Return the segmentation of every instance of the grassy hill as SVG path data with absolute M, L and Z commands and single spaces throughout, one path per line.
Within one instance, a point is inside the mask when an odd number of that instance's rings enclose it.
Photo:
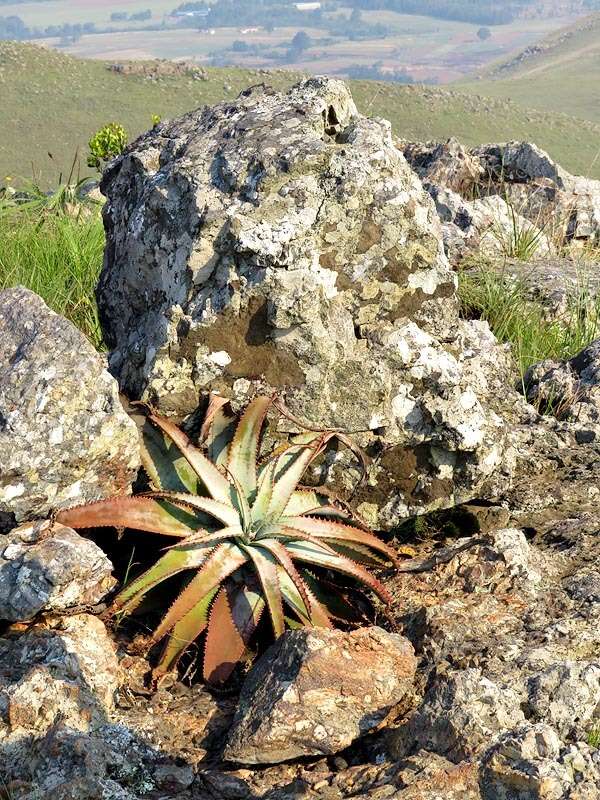
M 280 71 L 268 74 L 255 69 L 217 68 L 208 70 L 209 80 L 203 81 L 184 76 L 152 80 L 142 75 L 124 75 L 108 71 L 104 62 L 82 60 L 29 44 L 0 41 L 0 96 L 3 100 L 0 127 L 0 185 L 5 175 L 31 177 L 33 170 L 41 184 L 47 186 L 56 181 L 59 171 L 66 171 L 79 148 L 84 174 L 90 171 L 84 166 L 87 142 L 92 133 L 104 123 L 115 120 L 125 125 L 132 137 L 150 126 L 153 113 L 166 118 L 228 97 L 232 98 L 249 85 L 265 82 L 282 89 L 301 75 Z M 357 104 L 364 113 L 390 119 L 397 135 L 412 139 L 444 139 L 454 134 L 468 145 L 514 138 L 532 140 L 547 150 L 570 171 L 600 176 L 600 158 L 593 164 L 600 142 L 600 124 L 575 120 L 564 114 L 530 111 L 508 101 L 435 88 L 362 81 L 349 81 Z
M 594 122 L 600 122 L 600 11 L 543 39 L 538 45 L 526 49 L 507 60 L 493 65 L 481 75 L 481 79 L 460 87 L 495 97 L 508 97 L 521 105 L 546 111 L 561 111 Z

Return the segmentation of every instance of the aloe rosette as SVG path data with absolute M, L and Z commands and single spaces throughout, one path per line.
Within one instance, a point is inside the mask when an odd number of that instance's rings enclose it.
M 151 568 L 127 584 L 114 601 L 113 613 L 130 614 L 154 587 L 180 573 L 189 573 L 188 581 L 152 635 L 151 644 L 166 640 L 156 675 L 171 670 L 187 647 L 206 631 L 204 677 L 211 682 L 225 681 L 245 652 L 266 608 L 276 638 L 289 626 L 330 626 L 342 616 L 342 599 L 319 579 L 324 569 L 343 574 L 371 589 L 387 604 L 391 599 L 385 588 L 365 567 L 397 563 L 394 552 L 326 493 L 299 485 L 305 472 L 336 432 L 307 432 L 259 463 L 261 433 L 274 399 L 260 396 L 250 403 L 238 421 L 225 400 L 212 395 L 200 438 L 203 446 L 196 446 L 176 424 L 151 412 L 134 415 L 143 433 L 143 460 L 153 491 L 140 495 L 113 498 L 59 512 L 57 521 L 77 529 L 108 526 L 134 529 L 177 539 Z

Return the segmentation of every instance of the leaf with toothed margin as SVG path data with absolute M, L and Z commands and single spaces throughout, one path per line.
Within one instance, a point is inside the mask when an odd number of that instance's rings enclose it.
M 256 465 L 261 432 L 267 412 L 273 401 L 270 397 L 257 397 L 247 407 L 241 417 L 229 449 L 227 464 L 227 469 L 241 485 L 248 500 L 252 499 L 256 490 L 257 478 L 257 470 Z
M 276 558 L 268 551 L 254 544 L 248 545 L 241 545 L 251 559 L 257 572 L 270 615 L 273 630 L 276 638 L 283 634 L 285 627 L 281 594 L 277 570 L 278 563 Z
M 226 589 L 222 587 L 219 592 L 210 612 L 208 628 L 205 645 L 203 672 L 204 677 L 210 684 L 222 683 L 228 679 L 245 651 L 246 645 L 234 622 L 230 608 Z
M 201 438 L 205 446 L 209 460 L 218 466 L 224 467 L 227 462 L 229 447 L 235 433 L 237 419 L 230 406 L 229 401 L 225 403 L 220 403 L 218 408 L 211 410 L 211 406 L 216 395 L 211 395 L 211 402 L 201 432 Z
M 389 561 L 398 566 L 400 561 L 397 555 L 392 549 L 373 534 L 358 528 L 327 519 L 323 519 L 309 516 L 298 516 L 288 518 L 284 517 L 280 518 L 279 524 L 288 528 L 300 531 L 319 539 L 323 539 L 330 543 L 334 541 L 349 545 L 353 544 L 363 545 L 385 555 Z
M 224 503 L 230 503 L 231 497 L 231 486 L 228 480 L 210 460 L 203 454 L 201 450 L 193 445 L 185 433 L 171 421 L 157 415 L 152 414 L 149 418 L 156 425 L 173 441 L 192 468 L 212 498 Z
M 235 544 L 228 542 L 217 545 L 205 561 L 200 570 L 191 580 L 175 601 L 153 634 L 152 641 L 158 641 L 170 631 L 196 604 L 202 598 L 219 585 L 226 578 L 247 562 L 248 556 Z
M 206 544 L 189 545 L 184 543 L 173 549 L 168 550 L 152 567 L 128 583 L 121 591 L 113 601 L 112 612 L 131 613 L 148 592 L 163 581 L 186 570 L 200 567 L 214 548 L 214 545 Z
M 301 573 L 306 584 L 326 613 L 332 619 L 341 622 L 355 624 L 364 620 L 357 608 L 356 597 L 351 603 L 347 598 L 346 593 L 340 586 L 325 581 L 320 577 L 318 581 L 308 569 L 302 569 Z
M 289 608 L 293 611 L 305 626 L 323 627 L 328 628 L 332 627 L 328 616 L 325 610 L 308 588 L 302 579 L 310 601 L 310 611 L 307 607 L 299 592 L 297 587 L 283 567 L 279 567 L 278 571 L 282 595 L 284 600 Z
M 307 541 L 287 542 L 286 547 L 294 559 L 349 575 L 372 589 L 381 599 L 384 603 L 389 604 L 392 600 L 391 596 L 384 586 L 365 569 L 351 560 L 324 547 Z
M 197 493 L 199 488 L 198 479 L 194 471 L 173 442 L 149 420 L 148 414 L 130 406 L 129 414 L 138 427 L 140 435 L 140 448 L 142 465 L 150 480 L 152 488 L 158 491 L 186 492 Z
M 157 500 L 147 496 L 123 496 L 95 502 L 61 511 L 56 516 L 56 521 L 75 529 L 102 527 L 126 528 L 182 538 L 197 532 L 201 523 L 190 514 L 164 500 Z
M 285 547 L 278 540 L 266 538 L 262 538 L 256 542 L 260 547 L 269 551 L 275 558 L 294 584 L 309 614 L 310 614 L 311 604 L 309 596 L 305 586 L 290 556 Z
M 247 578 L 246 583 L 239 585 L 232 585 L 233 581 L 228 582 L 227 587 L 230 608 L 234 622 L 243 640 L 247 645 L 257 626 L 266 606 L 265 600 L 260 591 L 259 585 Z
M 307 447 L 302 447 L 298 448 L 298 454 L 279 478 L 276 477 L 269 508 L 268 515 L 274 518 L 278 518 L 283 513 L 301 478 L 312 459 L 314 454 L 313 448 L 319 447 L 317 443 Z
M 200 496 L 182 493 L 166 492 L 152 492 L 154 493 L 143 494 L 138 496 L 164 500 L 179 507 L 195 512 L 200 512 L 207 514 L 228 526 L 233 526 L 239 524 L 240 519 L 237 511 L 231 504 L 227 504 L 213 499 Z
M 153 671 L 153 676 L 155 680 L 159 678 L 174 668 L 185 650 L 189 647 L 206 628 L 208 623 L 210 605 L 218 589 L 214 588 L 198 601 L 188 613 L 184 615 L 174 627 L 166 642 L 158 665 Z
M 267 467 L 261 475 L 258 481 L 258 485 L 255 499 L 251 509 L 251 517 L 253 521 L 258 521 L 266 518 L 272 497 L 274 482 L 274 474 L 277 460 L 273 460 L 268 463 Z

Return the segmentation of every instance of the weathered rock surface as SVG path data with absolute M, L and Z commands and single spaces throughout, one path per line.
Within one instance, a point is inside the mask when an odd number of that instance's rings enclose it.
M 12 622 L 29 620 L 42 610 L 55 611 L 65 611 L 74 607 L 98 604 L 116 583 L 112 575 L 112 564 L 100 548 L 91 541 L 83 538 L 71 529 L 56 523 L 44 522 L 26 524 L 14 530 L 9 535 L 0 535 L 0 619 Z
M 553 413 L 561 419 L 577 423 L 579 429 L 576 434 L 581 443 L 600 441 L 600 338 L 586 347 L 572 358 L 564 362 L 549 360 L 542 361 L 529 369 L 523 381 L 528 400 L 548 413 Z
M 522 727 L 506 735 L 489 753 L 483 764 L 481 778 L 482 800 L 510 800 L 514 798 L 532 800 L 591 800 L 599 795 L 600 787 L 600 756 L 597 750 L 593 750 L 584 743 L 563 747 L 557 734 L 551 726 L 541 723 Z
M 383 721 L 389 711 L 410 692 L 416 667 L 413 649 L 405 639 L 377 628 L 365 628 L 346 634 L 340 631 L 308 630 L 289 632 L 279 639 L 252 669 L 245 682 L 225 753 L 228 760 L 251 764 L 274 763 L 309 755 L 333 754 L 343 749 Z
M 37 295 L 21 287 L 0 292 L 0 511 L 12 514 L 19 520 L 47 516 L 51 510 L 127 491 L 139 466 L 139 448 L 135 424 L 128 417 L 120 404 L 116 382 L 107 372 L 102 358 L 79 331 L 68 321 L 51 311 Z
M 472 498 L 500 464 L 509 462 L 502 411 L 512 418 L 526 413 L 509 385 L 510 361 L 485 324 L 460 321 L 455 279 L 444 254 L 434 205 L 392 140 L 389 124 L 359 116 L 347 88 L 336 80 L 310 79 L 282 95 L 258 86 L 238 98 L 161 125 L 138 140 L 105 174 L 107 251 L 97 296 L 112 369 L 126 393 L 156 403 L 165 411 L 181 415 L 195 409 L 200 391 L 221 390 L 240 404 L 254 391 L 284 391 L 292 412 L 316 425 L 350 430 L 375 457 L 361 511 L 380 528 L 395 525 L 406 515 Z M 338 473 L 352 478 L 357 474 L 344 467 Z
M 485 145 L 468 150 L 454 138 L 444 143 L 418 143 L 399 141 L 398 145 L 435 199 L 440 218 L 444 223 L 444 237 L 449 256 L 455 264 L 471 251 L 482 249 L 492 253 L 496 248 L 511 256 L 510 238 L 515 231 L 529 231 L 536 240 L 533 256 L 542 256 L 552 249 L 554 242 L 565 241 L 574 245 L 587 242 L 594 244 L 600 241 L 600 181 L 571 175 L 552 160 L 549 155 L 533 144 L 524 142 Z M 497 197 L 493 204 L 489 204 L 490 197 Z
M 105 715 L 114 705 L 114 693 L 117 687 L 118 665 L 113 644 L 101 621 L 86 614 L 64 619 L 59 629 L 42 630 L 37 629 L 14 640 L 0 638 L 0 773 L 4 776 L 23 775 L 25 768 L 35 775 L 34 755 L 37 740 L 44 736 L 59 722 L 73 731 L 85 732 L 93 725 L 101 725 L 105 720 Z

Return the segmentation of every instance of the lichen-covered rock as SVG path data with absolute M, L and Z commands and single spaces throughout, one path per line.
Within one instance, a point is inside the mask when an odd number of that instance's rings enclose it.
M 567 661 L 555 664 L 529 678 L 527 684 L 528 697 L 527 705 L 530 718 L 552 725 L 563 740 L 584 741 L 591 730 L 597 726 L 600 718 L 600 663 Z
M 524 385 L 528 400 L 548 413 L 553 413 L 561 419 L 577 423 L 578 427 L 577 436 L 578 441 L 583 444 L 600 440 L 600 339 L 597 339 L 569 360 L 563 362 L 559 361 L 546 360 L 532 366 L 527 372 L 524 379 Z
M 407 738 L 412 745 L 443 755 L 455 763 L 472 758 L 488 748 L 492 742 L 502 734 L 526 722 L 520 705 L 524 696 L 523 688 L 519 689 L 514 680 L 509 679 L 506 685 L 500 685 L 483 676 L 480 670 L 468 669 L 442 677 L 436 681 L 411 719 Z
M 482 800 L 592 800 L 600 795 L 600 752 L 581 742 L 576 745 L 563 746 L 557 732 L 550 726 L 543 723 L 526 725 L 508 734 L 490 750 L 483 762 L 481 772 Z
M 102 358 L 79 331 L 68 321 L 51 311 L 37 295 L 21 287 L 0 292 L 0 511 L 12 514 L 18 520 L 46 517 L 51 510 L 128 491 L 140 463 L 136 425 L 128 418 L 120 403 L 116 382 L 107 372 Z
M 256 86 L 238 98 L 161 125 L 139 139 L 105 172 L 107 250 L 98 292 L 99 307 L 112 370 L 127 394 L 157 403 L 164 412 L 182 415 L 195 409 L 200 391 L 219 390 L 241 404 L 255 391 L 284 391 L 291 411 L 315 425 L 348 430 L 375 456 L 366 489 L 358 502 L 373 525 L 392 526 L 407 515 L 473 498 L 499 465 L 510 463 L 501 411 L 511 418 L 520 415 L 520 402 L 509 386 L 510 361 L 485 324 L 460 321 L 455 277 L 444 255 L 439 224 L 432 201 L 392 140 L 389 123 L 360 116 L 346 87 L 340 81 L 317 78 L 300 83 L 284 95 Z M 357 473 L 343 466 L 330 480 L 353 480 Z
M 83 538 L 71 529 L 56 523 L 42 522 L 23 525 L 7 535 L 0 535 L 0 619 L 12 622 L 29 620 L 42 610 L 62 611 L 79 606 L 94 605 L 100 602 L 116 583 L 112 575 L 112 564 L 100 548 L 91 541 Z
M 28 774 L 31 770 L 37 740 L 45 735 L 59 722 L 74 731 L 87 732 L 91 726 L 103 724 L 106 713 L 114 706 L 114 694 L 118 684 L 118 666 L 114 646 L 100 620 L 88 615 L 79 615 L 63 620 L 59 628 L 51 629 L 35 629 L 17 639 L 0 639 L 0 774 L 7 777 Z
M 600 181 L 571 175 L 552 160 L 548 154 L 532 143 L 514 141 L 501 144 L 488 144 L 467 150 L 452 138 L 445 145 L 436 142 L 418 143 L 399 141 L 398 146 L 432 193 L 436 195 L 442 188 L 461 195 L 467 208 L 472 208 L 473 197 L 495 196 L 507 201 L 510 206 L 510 217 L 514 217 L 519 230 L 527 230 L 523 223 L 523 217 L 539 234 L 539 250 L 546 250 L 550 243 L 542 232 L 550 229 L 553 236 L 575 246 L 586 242 L 594 244 L 600 241 Z M 464 234 L 465 226 L 459 216 L 446 224 L 453 226 L 446 231 L 446 237 L 452 245 L 454 255 L 461 255 L 460 239 L 466 245 Z M 497 206 L 498 224 L 506 214 L 506 202 Z
M 381 723 L 390 710 L 410 692 L 416 668 L 416 661 L 412 647 L 403 637 L 388 633 L 379 628 L 366 628 L 347 633 L 330 630 L 305 630 L 289 632 L 280 638 L 255 665 L 245 681 L 225 753 L 227 760 L 250 764 L 275 763 L 308 755 L 335 754 Z

